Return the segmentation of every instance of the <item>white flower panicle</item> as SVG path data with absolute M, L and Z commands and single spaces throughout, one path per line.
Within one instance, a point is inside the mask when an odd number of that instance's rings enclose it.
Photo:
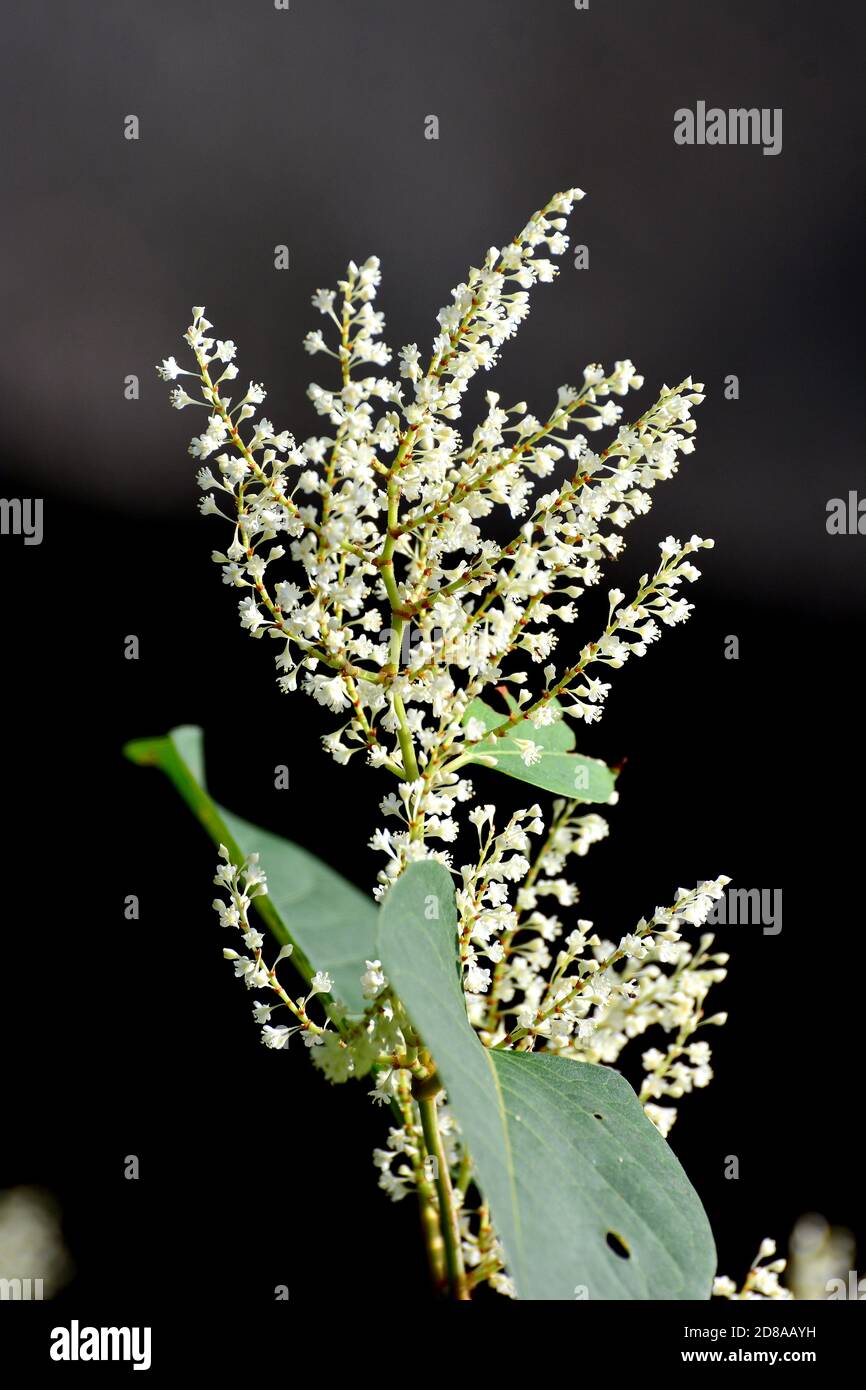
M 654 1027 L 674 1037 L 664 1052 L 652 1048 L 642 1055 L 646 1078 L 640 1095 L 650 1117 L 666 1135 L 675 1119 L 675 1107 L 655 1104 L 661 1097 L 676 1100 L 711 1080 L 709 1043 L 693 1038 L 699 1028 L 724 1023 L 724 1013 L 705 1018 L 703 1006 L 709 987 L 725 978 L 728 955 L 712 951 L 713 936 L 704 934 L 695 945 L 682 937 L 682 929 L 701 926 L 729 880 L 726 876 L 699 884 L 694 890 L 680 889 L 671 908 L 659 908 L 616 942 L 599 938 L 591 921 L 580 918 L 569 934 L 557 910 L 578 904 L 579 886 L 564 872 L 569 856 L 584 857 L 590 845 L 608 835 L 607 822 L 596 813 L 582 814 L 576 802 L 556 801 L 546 834 L 538 805 L 514 815 L 501 835 L 495 835 L 492 805 L 470 813 L 481 843 L 477 865 L 464 866 L 457 898 L 461 924 L 460 946 L 471 1018 L 487 1046 L 544 1047 L 586 1061 L 615 1064 L 627 1043 Z M 529 833 L 540 836 L 538 851 L 530 851 Z M 478 966 L 481 956 L 493 965 Z
M 462 773 L 487 730 L 468 708 L 494 684 L 514 689 L 507 727 L 526 770 L 542 758 L 540 732 L 563 717 L 592 724 L 600 718 L 611 685 L 605 677 L 691 615 L 681 587 L 700 577 L 692 558 L 712 540 L 665 538 L 656 571 L 642 575 L 633 596 L 611 587 L 606 626 L 588 642 L 573 637 L 580 599 L 624 549 L 627 525 L 650 510 L 653 491 L 694 448 L 692 411 L 703 399 L 702 385 L 687 377 L 626 424 L 618 400 L 644 384 L 630 359 L 588 367 L 539 414 L 488 389 L 480 422 L 462 429 L 464 396 L 478 370 L 489 371 L 528 313 L 532 287 L 552 281 L 568 244 L 565 221 L 582 192 L 573 188 L 552 198 L 507 245 L 490 248 L 440 312 L 428 357 L 412 342 L 392 358 L 375 302 L 381 277 L 378 258 L 350 264 L 335 290 L 318 289 L 311 300 L 324 322 L 304 339 L 307 352 L 335 360 L 335 385 L 308 387 L 322 432 L 301 442 L 260 413 L 266 394 L 257 382 L 240 387 L 234 342 L 216 338 L 201 306 L 185 335 L 194 371 L 168 357 L 157 370 L 172 386 L 174 408 L 204 407 L 204 426 L 192 441 L 203 514 L 220 514 L 230 525 L 229 545 L 212 556 L 237 596 L 241 624 L 252 636 L 275 641 L 279 688 L 303 691 L 339 718 L 323 745 L 340 765 L 359 753 L 395 778 L 369 845 L 383 856 L 376 898 L 414 861 L 432 856 L 454 873 L 459 921 L 459 956 L 469 1017 L 485 1046 L 551 1050 L 580 1062 L 615 1063 L 627 1043 L 649 1032 L 664 1044 L 644 1049 L 641 1099 L 651 1120 L 667 1135 L 680 1097 L 710 1080 L 710 1048 L 698 1031 L 725 1018 L 703 1016 L 707 990 L 726 973 L 709 934 L 689 942 L 729 880 L 722 877 L 679 892 L 673 905 L 608 940 L 575 913 L 580 893 L 569 866 L 609 833 L 606 820 L 576 800 L 518 810 L 502 824 Z M 333 1082 L 371 1074 L 373 1102 L 389 1107 L 397 1122 L 375 1157 L 382 1188 L 396 1200 L 415 1189 L 427 1214 L 442 1222 L 443 1187 L 431 1177 L 417 1088 L 436 1087 L 435 1067 L 376 959 L 362 971 L 363 1018 L 344 1018 L 327 973 L 307 974 L 309 993 L 292 1000 L 275 973 L 262 955 L 263 935 L 249 924 L 248 907 L 267 888 L 255 855 L 238 868 L 221 846 L 219 918 L 240 932 L 245 950 L 224 952 L 248 988 L 263 991 L 253 1010 L 266 1047 L 282 1051 L 299 1031 L 317 1067 Z M 485 1280 L 506 1297 L 514 1294 L 485 1203 L 472 1198 L 471 1160 L 442 1090 L 434 1100 L 468 1288 Z M 311 1020 L 306 1008 L 324 994 L 325 1022 Z M 613 432 L 603 449 L 588 441 L 605 428 Z M 511 539 L 498 539 L 505 512 Z M 271 1022 L 282 1006 L 292 1021 Z
M 328 1019 L 323 1026 L 315 1023 L 307 1014 L 307 1006 L 316 995 L 331 991 L 331 979 L 325 972 L 318 972 L 312 979 L 309 994 L 292 1000 L 277 978 L 276 971 L 280 962 L 292 955 L 294 948 L 289 942 L 282 946 L 272 966 L 266 965 L 262 952 L 264 935 L 250 924 L 248 913 L 254 898 L 267 896 L 267 882 L 257 854 L 250 855 L 240 867 L 234 863 L 225 845 L 219 845 L 220 860 L 214 882 L 227 897 L 215 899 L 213 903 L 222 927 L 233 928 L 239 932 L 245 951 L 239 952 L 231 948 L 224 948 L 223 957 L 233 963 L 236 977 L 242 979 L 248 989 L 269 991 L 278 997 L 275 1002 L 256 1000 L 252 1010 L 256 1023 L 262 1026 L 261 1039 L 264 1045 L 275 1050 L 286 1049 L 292 1034 L 301 1033 L 308 1048 L 321 1045 L 327 1033 Z M 284 1005 L 295 1021 L 291 1024 L 271 1024 L 272 1015 Z
M 555 696 L 571 718 L 596 721 L 610 686 L 589 668 L 619 668 L 692 610 L 678 590 L 699 575 L 689 556 L 710 542 L 665 540 L 659 570 L 643 577 L 632 600 L 613 589 L 608 625 L 594 640 L 578 648 L 570 637 L 580 595 L 599 581 L 603 564 L 622 553 L 625 526 L 649 509 L 654 484 L 675 474 L 680 455 L 693 451 L 691 408 L 703 399 L 701 387 L 686 378 L 627 426 L 614 399 L 643 385 L 630 360 L 585 368 L 580 385 L 560 387 L 554 407 L 539 419 L 521 402 L 506 408 L 491 390 L 482 422 L 464 436 L 459 429 L 464 394 L 479 368 L 489 369 L 528 311 L 530 288 L 555 277 L 554 258 L 566 250 L 565 220 L 582 191 L 575 188 L 552 198 L 508 245 L 490 250 L 437 316 L 439 327 L 426 368 L 415 343 L 401 349 L 397 377 L 368 374 L 389 364 L 382 314 L 373 308 L 381 276 L 377 257 L 348 267 L 336 290 L 317 290 L 312 303 L 327 322 L 305 340 L 308 351 L 337 359 L 342 383 L 335 390 L 313 385 L 308 392 L 325 430 L 301 444 L 258 413 L 265 391 L 254 381 L 234 397 L 236 344 L 213 337 L 202 307 L 195 308 L 186 339 L 196 361 L 190 373 L 169 357 L 159 370 L 164 379 L 195 378 L 208 423 L 191 443 L 205 513 L 220 513 L 232 523 L 231 544 L 214 554 L 227 585 L 240 590 L 239 619 L 251 636 L 273 638 L 281 689 L 301 688 L 344 721 L 324 742 L 338 763 L 363 750 L 370 762 L 422 786 L 423 796 L 454 801 L 455 775 L 470 739 L 463 720 L 467 706 L 486 686 L 505 677 L 521 686 L 522 754 L 527 767 L 539 756 L 532 729 L 548 721 Z M 485 536 L 481 523 L 502 507 L 521 525 L 507 545 Z M 593 453 L 586 436 L 607 426 L 616 430 L 607 448 Z M 178 409 L 197 403 L 184 388 L 174 387 L 171 400 Z M 570 658 L 561 669 L 551 660 L 562 635 Z M 276 578 L 279 560 L 293 561 L 293 578 Z

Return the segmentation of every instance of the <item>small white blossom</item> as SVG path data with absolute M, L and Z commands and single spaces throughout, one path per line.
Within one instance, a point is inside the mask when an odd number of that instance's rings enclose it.
M 376 997 L 387 984 L 387 980 L 382 970 L 381 961 L 377 960 L 373 961 L 367 960 L 365 972 L 361 976 L 362 991 L 365 998 L 372 999 Z

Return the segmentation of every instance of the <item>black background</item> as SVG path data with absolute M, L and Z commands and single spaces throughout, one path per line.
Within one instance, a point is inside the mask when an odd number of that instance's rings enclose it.
M 653 390 L 690 372 L 707 383 L 696 452 L 631 531 L 627 553 L 607 578 L 628 591 L 665 535 L 712 534 L 691 622 L 615 676 L 606 717 L 582 738 L 584 750 L 625 765 L 609 840 L 583 861 L 581 912 L 614 935 L 684 885 L 725 871 L 740 886 L 784 889 L 784 929 L 722 928 L 732 958 L 711 1088 L 684 1101 L 671 1141 L 709 1210 L 723 1271 L 740 1277 L 765 1233 L 784 1241 L 797 1216 L 812 1209 L 863 1232 L 861 1161 L 851 1119 L 861 1105 L 861 958 L 863 537 L 826 535 L 826 501 L 866 487 L 862 453 L 862 11 L 852 4 L 593 1 L 586 13 L 564 0 L 417 3 L 292 0 L 292 6 L 211 2 L 8 7 L 3 41 L 3 495 L 45 497 L 44 544 L 1 538 L 6 710 L 2 1185 L 41 1182 L 59 1195 L 78 1275 L 61 1300 L 71 1317 L 118 1302 L 136 1322 L 179 1305 L 266 1304 L 282 1282 L 295 1302 L 317 1304 L 329 1290 L 364 1315 L 390 1296 L 423 1300 L 426 1274 L 412 1206 L 380 1195 L 369 1155 L 386 1125 L 355 1085 L 332 1091 L 297 1053 L 264 1052 L 242 988 L 225 965 L 210 903 L 214 852 L 163 779 L 122 762 L 122 742 L 191 721 L 205 726 L 211 791 L 231 808 L 320 852 L 365 887 L 379 865 L 366 846 L 387 775 L 334 765 L 317 744 L 331 724 L 309 700 L 277 694 L 267 645 L 249 643 L 208 554 L 224 541 L 219 521 L 197 517 L 187 415 L 172 413 L 151 364 L 176 351 L 194 301 L 239 348 L 240 370 L 269 387 L 267 415 L 302 437 L 321 428 L 303 392 L 328 371 L 301 351 L 314 287 L 334 284 L 348 257 L 382 256 L 388 342 L 429 344 L 436 308 L 489 244 L 505 241 L 554 190 L 578 183 L 589 193 L 571 218 L 571 238 L 590 247 L 590 267 L 534 291 L 532 314 L 489 384 L 539 410 L 590 361 L 632 356 Z M 784 150 L 676 147 L 672 112 L 702 99 L 709 105 L 784 108 Z M 141 921 L 124 922 L 123 898 L 140 895 Z M 276 763 L 290 765 L 291 791 L 273 790 Z M 141 376 L 141 400 L 123 400 L 126 373 Z M 273 269 L 275 244 L 290 246 L 291 270 Z M 126 114 L 140 116 L 141 140 L 123 140 Z M 440 116 L 439 142 L 422 138 L 426 114 Z M 140 1156 L 140 1181 L 123 1179 L 125 1155 Z M 123 660 L 125 635 L 140 637 L 141 659 Z M 739 375 L 740 400 L 722 398 L 726 374 Z M 739 1182 L 722 1175 L 729 1154 L 740 1156 Z M 739 661 L 723 658 L 729 634 L 740 637 Z

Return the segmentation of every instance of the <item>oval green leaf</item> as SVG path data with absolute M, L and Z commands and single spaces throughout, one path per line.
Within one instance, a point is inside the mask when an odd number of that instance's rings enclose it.
M 520 1299 L 688 1300 L 709 1298 L 716 1260 L 712 1235 L 701 1203 L 669 1145 L 652 1126 L 628 1082 L 613 1069 L 555 1056 L 484 1048 L 468 1021 L 457 961 L 457 916 L 452 877 L 441 864 L 428 860 L 410 866 L 390 891 L 380 910 L 378 956 L 435 1061 L 471 1154 L 477 1183 L 488 1201 Z
M 572 752 L 575 742 L 574 734 L 555 700 L 549 704 L 561 714 L 555 723 L 537 729 L 528 721 L 511 725 L 506 733 L 485 738 L 468 746 L 467 755 L 472 762 L 491 767 L 525 783 L 566 798 L 588 802 L 607 802 L 615 786 L 614 774 L 603 761 Z M 480 699 L 475 699 L 467 708 L 463 723 L 472 718 L 479 719 L 489 732 L 509 725 L 509 716 L 504 716 Z M 537 761 L 527 764 L 525 760 L 527 740 L 534 744 Z M 518 708 L 513 699 L 509 699 L 513 714 Z

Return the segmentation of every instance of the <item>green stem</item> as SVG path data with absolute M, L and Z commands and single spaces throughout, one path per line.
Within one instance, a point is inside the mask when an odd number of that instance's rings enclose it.
M 393 556 L 396 543 L 395 530 L 399 514 L 399 482 L 392 476 L 388 483 L 388 533 L 385 540 L 380 561 L 380 570 L 391 608 L 391 637 L 390 664 L 395 674 L 399 669 L 404 623 L 399 592 L 394 572 Z M 394 693 L 392 697 L 393 707 L 398 723 L 398 739 L 401 751 L 405 776 L 412 781 L 418 780 L 420 776 L 412 737 L 401 695 Z
M 440 1214 L 440 1224 L 445 1247 L 445 1254 L 452 1299 L 469 1302 L 470 1297 L 462 1257 L 458 1219 L 447 1159 L 438 1125 L 435 1094 L 419 1097 L 418 1103 L 425 1143 L 429 1154 L 436 1160 L 436 1185 L 439 1198 Z
M 424 1163 L 425 1156 L 423 1143 L 419 1143 L 418 1147 L 410 1149 L 412 1165 L 419 1204 L 419 1212 L 432 1284 L 438 1297 L 448 1293 L 448 1274 L 445 1256 L 445 1248 L 440 1225 L 436 1191 L 425 1170 Z M 409 1135 L 419 1137 L 410 1080 L 404 1075 L 398 1084 L 399 1102 L 392 1103 L 398 1108 L 400 1120 Z
M 416 1175 L 416 1185 L 418 1194 L 420 1219 L 426 1248 L 431 1280 L 438 1296 L 448 1291 L 449 1278 L 446 1260 L 445 1246 L 439 1221 L 435 1192 L 432 1185 L 422 1176 Z

